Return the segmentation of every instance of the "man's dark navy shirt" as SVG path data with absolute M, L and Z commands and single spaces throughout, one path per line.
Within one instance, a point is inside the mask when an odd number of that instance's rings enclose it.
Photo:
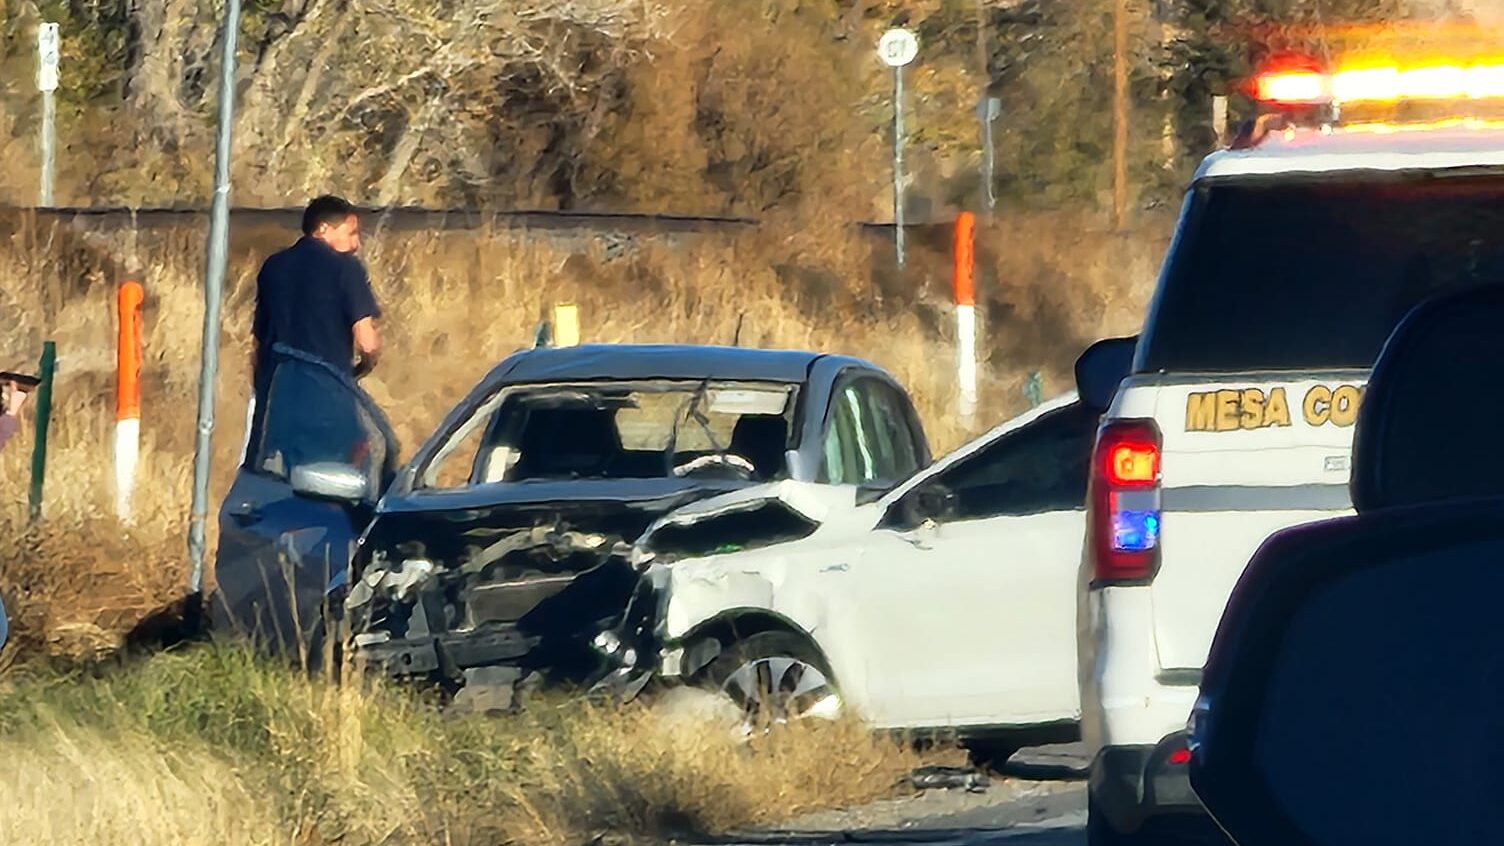
M 272 346 L 279 343 L 325 360 L 343 373 L 353 373 L 354 355 L 353 325 L 363 319 L 381 315 L 364 266 L 355 256 L 338 252 L 317 238 L 303 237 L 295 245 L 268 258 L 258 275 L 253 334 L 259 344 L 258 382 L 271 376 L 267 367 Z

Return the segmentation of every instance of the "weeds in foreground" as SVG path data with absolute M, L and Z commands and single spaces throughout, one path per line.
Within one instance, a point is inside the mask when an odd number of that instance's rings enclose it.
M 908 747 L 849 723 L 789 726 L 751 745 L 738 744 L 724 726 L 659 702 L 607 708 L 562 699 L 533 703 L 523 712 L 503 719 L 439 713 L 408 691 L 356 680 L 341 686 L 266 662 L 239 648 L 217 645 L 166 653 L 94 673 L 22 668 L 0 683 L 0 756 L 15 765 L 0 768 L 0 791 L 9 806 L 0 819 L 0 841 L 81 844 L 403 844 L 586 843 L 599 834 L 654 836 L 719 832 L 784 819 L 803 811 L 860 804 L 883 795 L 921 761 Z

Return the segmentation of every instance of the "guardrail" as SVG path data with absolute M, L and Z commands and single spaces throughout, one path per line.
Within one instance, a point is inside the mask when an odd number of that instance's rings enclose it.
M 756 226 L 759 221 L 742 217 L 534 210 L 495 211 L 465 208 L 396 207 L 392 208 L 364 208 L 359 211 L 374 227 L 397 230 L 466 230 L 500 225 L 540 229 L 599 229 L 663 232 L 739 229 Z M 149 229 L 208 219 L 209 210 L 197 208 L 51 207 L 0 206 L 0 219 L 30 217 L 38 219 L 67 220 L 103 224 L 105 228 L 126 228 Z M 230 210 L 233 222 L 283 225 L 296 229 L 304 211 L 300 208 L 269 208 L 243 207 Z
M 747 229 L 761 224 L 759 219 L 739 216 L 708 216 L 611 212 L 530 210 L 490 210 L 471 208 L 369 207 L 358 210 L 373 226 L 400 231 L 423 229 L 442 231 L 476 229 L 498 225 L 537 229 L 568 229 L 659 232 L 684 232 Z M 208 221 L 209 209 L 193 207 L 132 208 L 122 207 L 33 207 L 0 205 L 0 221 L 8 218 L 67 219 L 102 223 L 105 228 L 126 227 L 148 230 L 164 226 L 180 226 L 199 218 Z M 303 212 L 301 208 L 238 207 L 229 212 L 234 222 L 282 225 L 297 229 Z M 864 232 L 890 237 L 895 223 L 858 221 L 847 225 Z M 952 226 L 952 219 L 936 221 L 905 222 L 905 229 L 919 230 Z

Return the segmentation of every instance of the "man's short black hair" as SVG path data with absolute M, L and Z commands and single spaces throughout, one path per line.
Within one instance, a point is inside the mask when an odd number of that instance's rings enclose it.
M 356 213 L 356 208 L 350 203 L 342 198 L 331 195 L 325 195 L 313 199 L 306 208 L 302 220 L 302 230 L 305 235 L 312 236 L 323 224 L 338 225 Z

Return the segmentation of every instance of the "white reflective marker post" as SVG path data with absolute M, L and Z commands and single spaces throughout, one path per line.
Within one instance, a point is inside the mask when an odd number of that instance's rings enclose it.
M 905 268 L 903 181 L 903 150 L 905 138 L 903 119 L 903 95 L 904 67 L 913 62 L 918 56 L 918 39 L 912 32 L 902 29 L 891 29 L 881 37 L 878 47 L 879 55 L 883 62 L 894 70 L 894 152 L 893 156 L 895 247 L 898 268 Z
M 55 94 L 59 81 L 60 32 L 58 23 L 45 22 L 39 25 L 37 37 L 38 61 L 37 86 L 42 95 L 42 119 L 40 131 L 41 179 L 38 205 L 50 208 L 54 202 L 55 114 Z
M 117 344 L 117 413 L 115 448 L 116 512 L 121 520 L 129 523 L 133 519 L 131 506 L 140 451 L 140 429 L 141 407 L 140 377 L 142 354 L 142 304 L 144 300 L 144 287 L 136 280 L 128 280 L 119 287 L 117 294 L 118 331 Z
M 953 294 L 957 323 L 957 369 L 958 403 L 960 415 L 968 428 L 973 424 L 978 404 L 978 365 L 977 358 L 978 338 L 975 291 L 975 216 L 969 212 L 961 212 L 955 222 L 953 253 Z

